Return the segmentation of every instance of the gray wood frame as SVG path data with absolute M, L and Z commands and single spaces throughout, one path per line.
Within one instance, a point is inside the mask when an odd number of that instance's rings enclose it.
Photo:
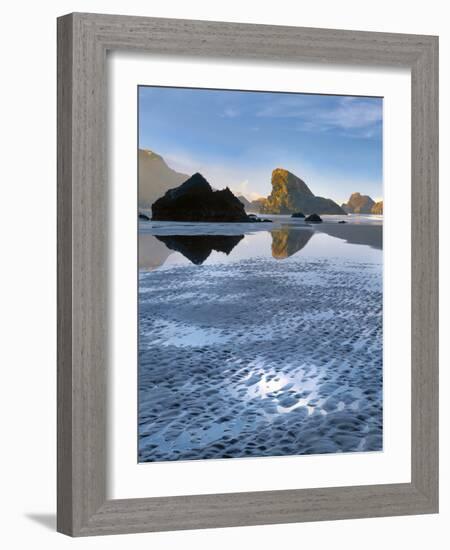
M 363 32 L 75 13 L 58 18 L 58 476 L 58 531 L 74 536 L 234 526 L 430 513 L 438 512 L 438 118 L 438 37 L 428 36 Z M 108 322 L 107 282 L 108 218 L 108 192 L 106 152 L 106 51 L 124 49 L 159 54 L 240 58 L 295 62 L 302 61 L 337 64 L 383 65 L 409 67 L 412 73 L 412 458 L 412 479 L 410 483 L 382 485 L 119 500 L 106 500 L 106 390 Z

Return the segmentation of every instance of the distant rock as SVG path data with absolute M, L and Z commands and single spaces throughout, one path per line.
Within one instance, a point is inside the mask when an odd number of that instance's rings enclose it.
M 272 223 L 272 220 L 258 218 L 254 213 L 260 213 L 261 202 L 266 199 L 257 199 L 253 201 L 249 201 L 246 197 L 242 195 L 238 195 L 237 197 L 240 202 L 244 205 L 245 211 L 249 213 L 248 215 L 251 219 L 251 221 L 259 222 L 263 221 Z
M 340 224 L 344 224 L 348 223 L 344 220 L 342 220 L 337 222 Z
M 261 197 L 250 202 L 250 206 L 248 208 L 249 211 L 259 213 L 261 210 L 262 205 L 265 203 L 266 199 L 266 198 Z
M 164 196 L 152 204 L 152 220 L 199 222 L 247 222 L 251 221 L 245 211 L 244 206 L 234 194 L 228 189 L 214 191 L 206 179 L 200 173 L 196 173 L 178 187 L 167 191 Z
M 301 212 L 295 212 L 290 216 L 293 218 L 305 218 L 305 215 Z
M 315 213 L 313 213 L 305 218 L 305 222 L 317 223 L 321 223 L 323 221 L 319 215 Z
M 373 214 L 382 215 L 383 213 L 383 201 L 378 201 L 380 202 L 376 202 L 372 208 L 372 209 L 371 213 Z
M 245 209 L 247 210 L 250 208 L 251 204 L 251 203 L 245 196 L 241 195 L 237 195 L 237 199 L 243 204 Z
M 147 149 L 139 149 L 138 160 L 138 196 L 139 208 L 143 209 L 150 208 L 152 204 L 168 190 L 179 185 L 190 176 L 177 172 L 168 166 L 163 157 L 152 151 Z
M 194 264 L 199 265 L 203 263 L 209 256 L 213 250 L 224 253 L 228 255 L 239 242 L 243 239 L 243 235 L 228 236 L 224 235 L 175 235 L 171 236 L 156 236 L 157 239 L 165 244 L 167 248 L 181 253 Z
M 314 195 L 304 181 L 299 178 L 290 172 L 282 168 L 277 168 L 272 173 L 272 192 L 265 200 L 261 201 L 259 213 L 276 214 L 292 214 L 300 211 L 308 214 L 312 213 L 327 214 L 346 214 L 333 200 L 320 197 Z
M 146 221 L 150 221 L 150 219 L 146 214 L 139 212 L 138 216 L 139 220 Z
M 347 203 L 342 204 L 342 208 L 348 213 L 363 214 L 368 214 L 372 213 L 372 209 L 375 203 L 371 197 L 367 195 L 362 195 L 358 192 L 351 195 Z
M 263 222 L 272 223 L 272 220 L 263 218 L 260 218 L 254 214 L 248 214 L 248 221 L 257 223 L 259 222 Z

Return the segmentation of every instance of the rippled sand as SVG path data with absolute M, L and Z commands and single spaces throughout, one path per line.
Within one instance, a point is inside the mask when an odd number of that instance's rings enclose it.
M 207 265 L 173 265 L 153 271 L 140 273 L 139 408 L 139 462 L 153 461 L 266 456 L 382 450 L 382 266 L 380 261 L 308 256 L 298 253 L 284 260 L 260 257 Z

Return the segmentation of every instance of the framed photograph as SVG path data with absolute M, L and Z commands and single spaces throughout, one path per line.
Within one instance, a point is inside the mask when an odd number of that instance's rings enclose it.
M 75 13 L 58 18 L 58 531 L 77 536 L 435 513 L 438 505 L 438 37 Z

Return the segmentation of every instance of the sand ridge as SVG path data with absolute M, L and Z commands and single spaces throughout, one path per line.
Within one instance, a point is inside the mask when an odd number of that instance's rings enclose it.
M 236 262 L 202 266 L 182 265 L 140 274 L 139 403 L 139 462 L 154 461 L 266 456 L 382 450 L 382 286 L 381 263 L 340 258 L 311 258 L 298 254 L 282 261 L 254 257 Z

